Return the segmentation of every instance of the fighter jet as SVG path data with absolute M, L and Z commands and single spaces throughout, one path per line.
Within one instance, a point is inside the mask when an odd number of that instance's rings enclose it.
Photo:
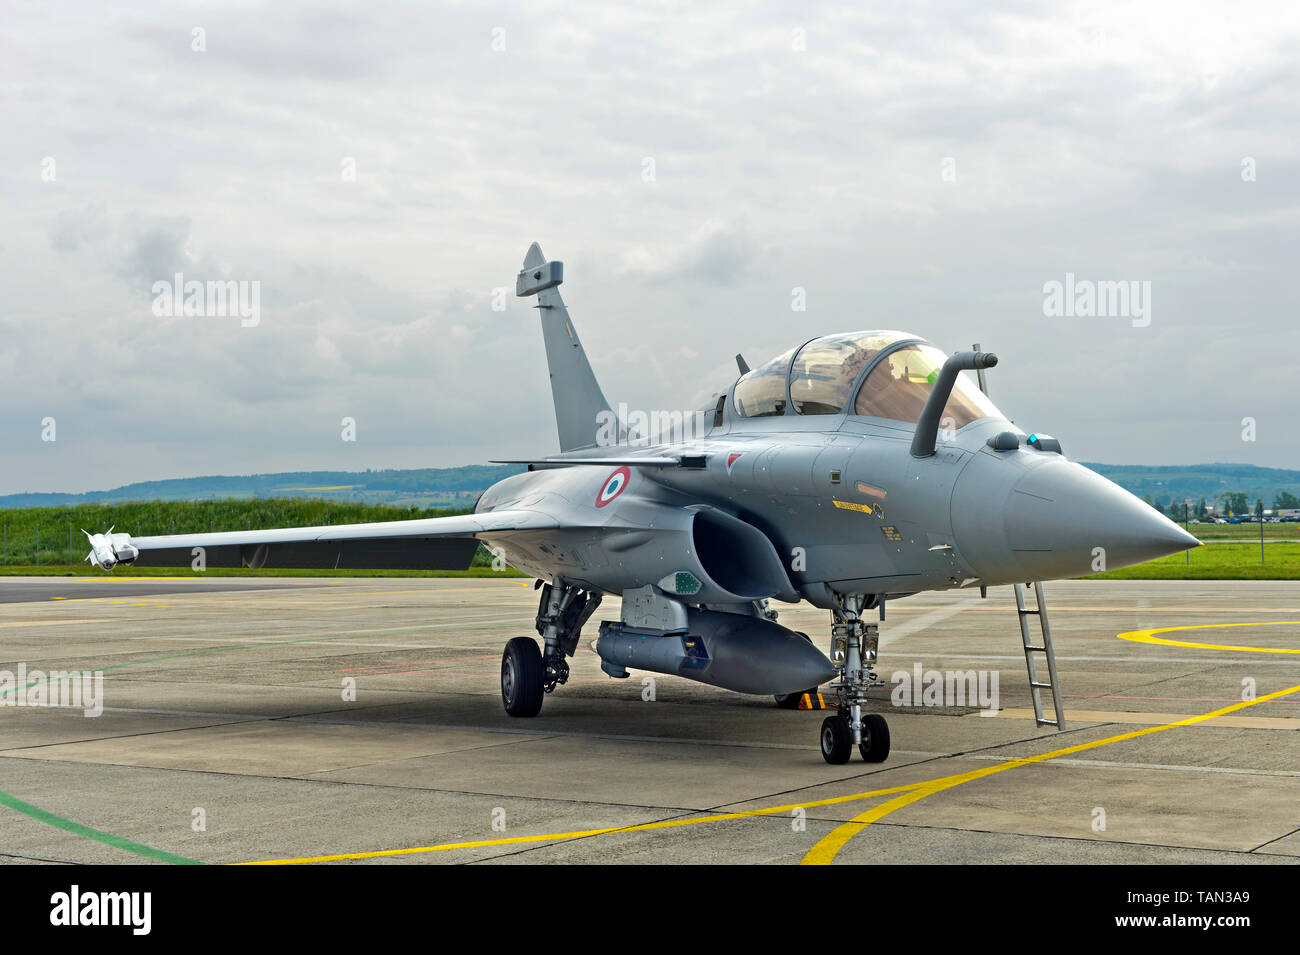
M 1044 581 L 1118 568 L 1199 545 L 1195 538 L 1125 490 L 1065 457 L 1059 440 L 1018 428 L 993 404 L 979 384 L 998 358 L 978 349 L 947 354 L 918 335 L 883 329 L 813 337 L 753 369 L 738 355 L 738 377 L 695 417 L 701 424 L 666 438 L 614 411 L 598 383 L 559 291 L 565 272 L 533 243 L 516 278 L 516 295 L 535 298 L 549 368 L 560 452 L 520 462 L 528 469 L 488 488 L 469 515 L 392 522 L 133 538 L 123 533 L 91 535 L 91 562 L 106 568 L 152 550 L 239 546 L 254 566 L 275 545 L 393 539 L 476 538 L 504 552 L 510 564 L 538 579 L 537 634 L 512 638 L 503 651 L 500 686 L 505 711 L 515 718 L 537 717 L 546 695 L 567 682 L 583 629 L 608 594 L 622 597 L 619 618 L 600 622 L 594 646 L 605 674 L 623 680 L 631 669 L 672 674 L 742 693 L 772 695 L 782 704 L 828 683 L 834 709 L 821 725 L 821 753 L 829 763 L 846 763 L 855 745 L 865 761 L 885 760 L 890 747 L 887 721 L 864 711 L 870 689 L 877 686 L 878 626 L 863 617 L 893 599 L 921 592 Z M 830 613 L 828 654 L 807 636 L 780 625 L 770 602 L 807 602 Z

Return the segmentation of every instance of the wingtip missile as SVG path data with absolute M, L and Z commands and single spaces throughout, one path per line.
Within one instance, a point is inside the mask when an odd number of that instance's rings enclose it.
M 91 564 L 109 571 L 119 564 L 132 564 L 137 558 L 140 552 L 130 541 L 130 535 L 125 533 L 114 534 L 112 526 L 107 532 L 93 535 L 82 529 L 88 540 L 91 549 L 86 559 Z

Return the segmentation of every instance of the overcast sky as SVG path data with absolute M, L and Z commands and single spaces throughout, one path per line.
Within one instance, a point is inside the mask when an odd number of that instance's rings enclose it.
M 1075 460 L 1162 464 L 1228 461 L 1299 468 L 1300 302 L 1295 283 L 1300 217 L 1300 9 L 1295 4 L 1147 3 L 872 4 L 812 11 L 804 5 L 747 5 L 733 13 L 681 4 L 431 4 L 427 3 L 5 3 L 0 44 L 0 463 L 0 492 L 95 490 L 144 479 L 289 470 L 448 466 L 553 452 L 557 445 L 537 315 L 512 290 L 529 242 L 566 263 L 564 294 L 608 397 L 642 409 L 694 408 L 731 382 L 737 350 L 754 365 L 814 335 L 866 328 L 906 328 L 950 351 L 978 342 L 1002 358 L 989 377 L 992 397 L 1023 428 L 1054 433 Z M 238 316 L 156 316 L 153 283 L 183 277 L 260 282 L 260 324 L 242 328 Z M 1138 316 L 1046 316 L 1044 285 L 1074 280 L 1150 282 L 1149 325 Z M 356 442 L 342 441 L 342 417 L 356 418 Z M 793 288 L 806 289 L 807 311 L 791 310 Z M 504 312 L 491 308 L 498 287 L 510 287 Z M 1243 418 L 1255 419 L 1256 441 L 1243 441 Z M 54 418 L 56 441 L 42 441 L 44 418 Z

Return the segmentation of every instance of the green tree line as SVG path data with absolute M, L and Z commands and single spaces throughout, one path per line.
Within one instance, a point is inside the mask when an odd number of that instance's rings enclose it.
M 1209 518 L 1213 511 L 1234 516 L 1244 516 L 1254 514 L 1265 506 L 1263 500 L 1258 497 L 1253 504 L 1245 492 L 1222 492 L 1210 503 L 1203 496 L 1197 504 L 1189 506 L 1182 503 L 1174 503 L 1167 506 L 1158 501 L 1153 501 L 1149 494 L 1143 498 L 1159 512 L 1181 520 L 1185 515 L 1191 518 L 1203 520 Z M 1300 508 L 1300 498 L 1288 491 L 1279 491 L 1273 498 L 1272 509 L 1275 513 L 1280 510 Z

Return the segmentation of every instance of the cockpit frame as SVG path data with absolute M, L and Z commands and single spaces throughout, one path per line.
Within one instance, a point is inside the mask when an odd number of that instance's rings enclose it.
M 842 333 L 811 338 L 736 379 L 726 393 L 727 421 L 734 423 L 772 418 L 792 418 L 855 419 L 876 422 L 887 427 L 914 426 L 916 421 L 901 418 L 859 414 L 856 410 L 862 390 L 871 374 L 884 361 L 901 350 L 921 346 L 934 348 L 932 343 L 918 336 L 895 330 L 870 330 L 854 333 Z M 871 355 L 843 393 L 845 399 L 837 412 L 798 411 L 795 392 L 798 363 L 809 347 L 818 343 L 853 337 L 863 340 L 886 335 L 898 336 Z M 780 412 L 761 414 L 747 414 L 742 410 L 744 398 L 739 394 L 744 382 L 773 377 L 773 365 L 783 361 L 784 374 L 783 406 Z M 970 423 L 996 415 L 986 413 L 976 416 Z M 985 399 L 990 409 L 1000 418 L 1002 414 Z M 768 393 L 762 397 L 770 401 L 772 396 Z

